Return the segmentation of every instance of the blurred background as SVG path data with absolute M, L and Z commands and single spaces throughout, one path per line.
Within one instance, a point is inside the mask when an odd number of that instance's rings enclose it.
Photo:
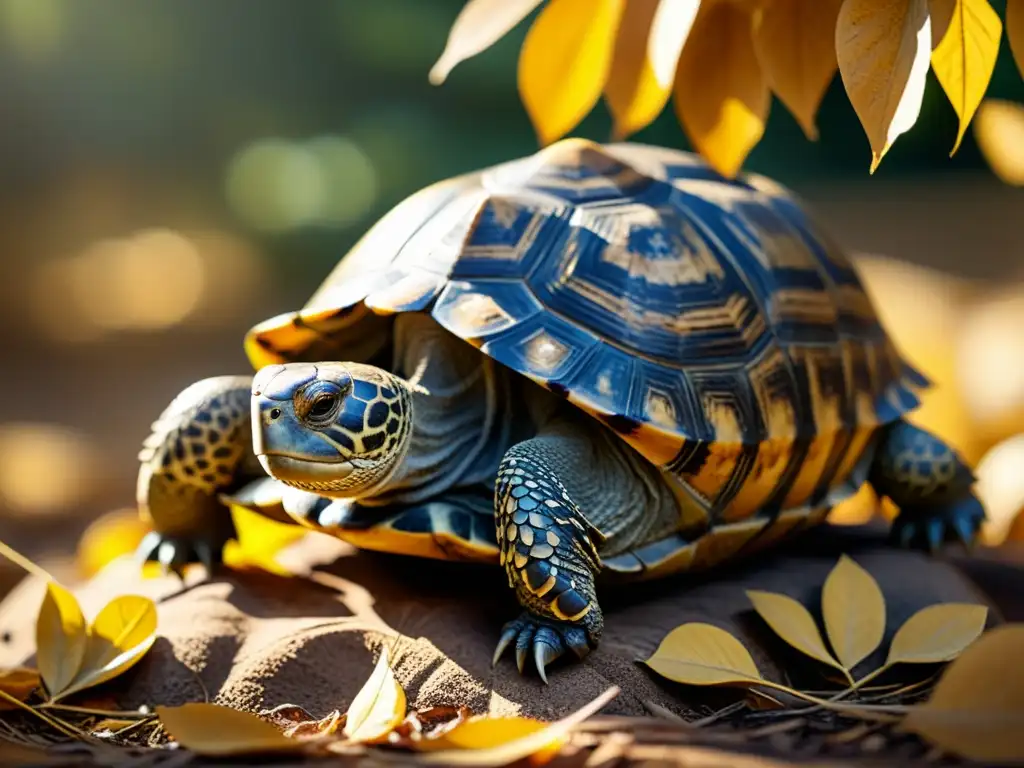
M 440 89 L 426 81 L 463 0 L 88 0 L 0 0 L 0 414 L 0 538 L 42 563 L 69 557 L 93 520 L 132 507 L 139 445 L 156 415 L 184 385 L 207 375 L 247 371 L 240 338 L 252 323 L 302 304 L 332 266 L 375 219 L 414 190 L 444 177 L 535 151 L 537 144 L 515 87 L 516 60 L 527 23 L 478 57 L 459 66 Z M 868 144 L 837 76 L 819 114 L 820 142 L 811 144 L 776 100 L 767 133 L 746 166 L 794 188 L 852 252 L 884 318 L 904 352 L 938 382 L 916 420 L 940 432 L 976 462 L 993 518 L 985 535 L 994 544 L 1007 536 L 1024 496 L 1024 190 L 1002 184 L 987 168 L 970 133 L 955 158 L 947 157 L 956 134 L 956 117 L 931 74 L 923 110 L 915 129 L 900 138 L 872 178 Z M 1024 85 L 1004 44 L 989 96 L 1024 102 Z M 670 109 L 634 140 L 685 149 L 685 138 Z M 611 122 L 601 105 L 575 133 L 606 140 Z M 845 520 L 862 519 L 866 506 L 840 513 Z

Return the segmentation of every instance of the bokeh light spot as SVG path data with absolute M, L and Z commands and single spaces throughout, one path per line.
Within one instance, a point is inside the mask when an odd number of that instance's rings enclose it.
M 81 434 L 65 427 L 40 423 L 10 423 L 0 426 L 0 496 L 7 512 L 14 514 L 43 514 L 63 511 L 87 498 L 93 490 L 97 472 L 97 456 L 90 442 Z
M 226 193 L 229 204 L 238 216 L 250 226 L 263 231 L 279 232 L 301 227 L 318 225 L 342 228 L 358 222 L 372 207 L 378 192 L 376 172 L 369 158 L 351 139 L 337 136 L 325 136 L 301 143 L 274 139 L 260 140 L 244 148 L 233 157 L 227 170 Z
M 63 10 L 58 0 L 0 0 L 0 35 L 8 48 L 23 59 L 29 61 L 41 61 L 49 59 L 57 52 L 64 35 L 65 20 Z

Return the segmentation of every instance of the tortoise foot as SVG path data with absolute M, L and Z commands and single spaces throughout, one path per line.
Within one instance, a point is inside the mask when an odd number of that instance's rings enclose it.
M 956 501 L 924 508 L 902 510 L 893 523 L 890 536 L 900 547 L 936 552 L 944 542 L 958 542 L 969 548 L 974 544 L 985 517 L 984 507 L 973 494 Z
M 165 573 L 172 572 L 181 577 L 187 565 L 197 563 L 204 566 L 208 574 L 212 573 L 221 565 L 224 545 L 228 539 L 222 535 L 178 536 L 163 534 L 157 531 L 152 531 L 144 537 L 137 550 L 136 557 L 140 563 L 151 562 L 158 562 Z
M 571 650 L 580 661 L 597 645 L 596 641 L 583 626 L 545 619 L 523 611 L 520 617 L 505 624 L 492 660 L 492 666 L 497 664 L 504 652 L 514 641 L 517 665 L 520 673 L 524 673 L 527 657 L 531 656 L 541 680 L 547 684 L 546 666 Z

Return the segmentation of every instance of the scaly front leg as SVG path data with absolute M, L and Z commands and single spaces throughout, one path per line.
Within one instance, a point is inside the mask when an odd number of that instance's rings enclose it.
M 223 376 L 199 381 L 182 391 L 155 422 L 140 454 L 137 499 L 141 515 L 152 524 L 154 530 L 141 542 L 138 552 L 140 559 L 158 561 L 165 568 L 180 573 L 188 563 L 200 562 L 210 571 L 221 562 L 223 546 L 236 535 L 229 511 L 219 495 L 235 489 L 248 478 L 264 475 L 252 451 L 250 417 L 251 377 Z
M 539 676 L 547 683 L 545 666 L 571 649 L 580 660 L 598 644 L 603 626 L 602 613 L 595 594 L 594 579 L 601 566 L 595 543 L 603 543 L 604 537 L 583 515 L 544 456 L 551 448 L 551 441 L 540 438 L 519 443 L 507 452 L 499 468 L 495 495 L 497 536 L 509 582 L 525 610 L 521 616 L 505 625 L 493 658 L 494 665 L 509 645 L 515 640 L 517 665 L 522 673 L 527 654 L 531 651 Z

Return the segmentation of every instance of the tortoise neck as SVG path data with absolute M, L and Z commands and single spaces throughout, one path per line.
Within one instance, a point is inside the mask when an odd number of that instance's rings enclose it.
M 510 443 L 512 412 L 499 404 L 508 402 L 508 377 L 495 363 L 470 345 L 451 334 L 426 315 L 408 314 L 396 318 L 394 371 L 406 376 L 415 376 L 418 385 L 412 392 L 412 432 L 405 455 L 390 477 L 367 497 L 360 496 L 360 505 L 375 505 L 420 502 L 453 488 L 492 482 L 501 456 Z

